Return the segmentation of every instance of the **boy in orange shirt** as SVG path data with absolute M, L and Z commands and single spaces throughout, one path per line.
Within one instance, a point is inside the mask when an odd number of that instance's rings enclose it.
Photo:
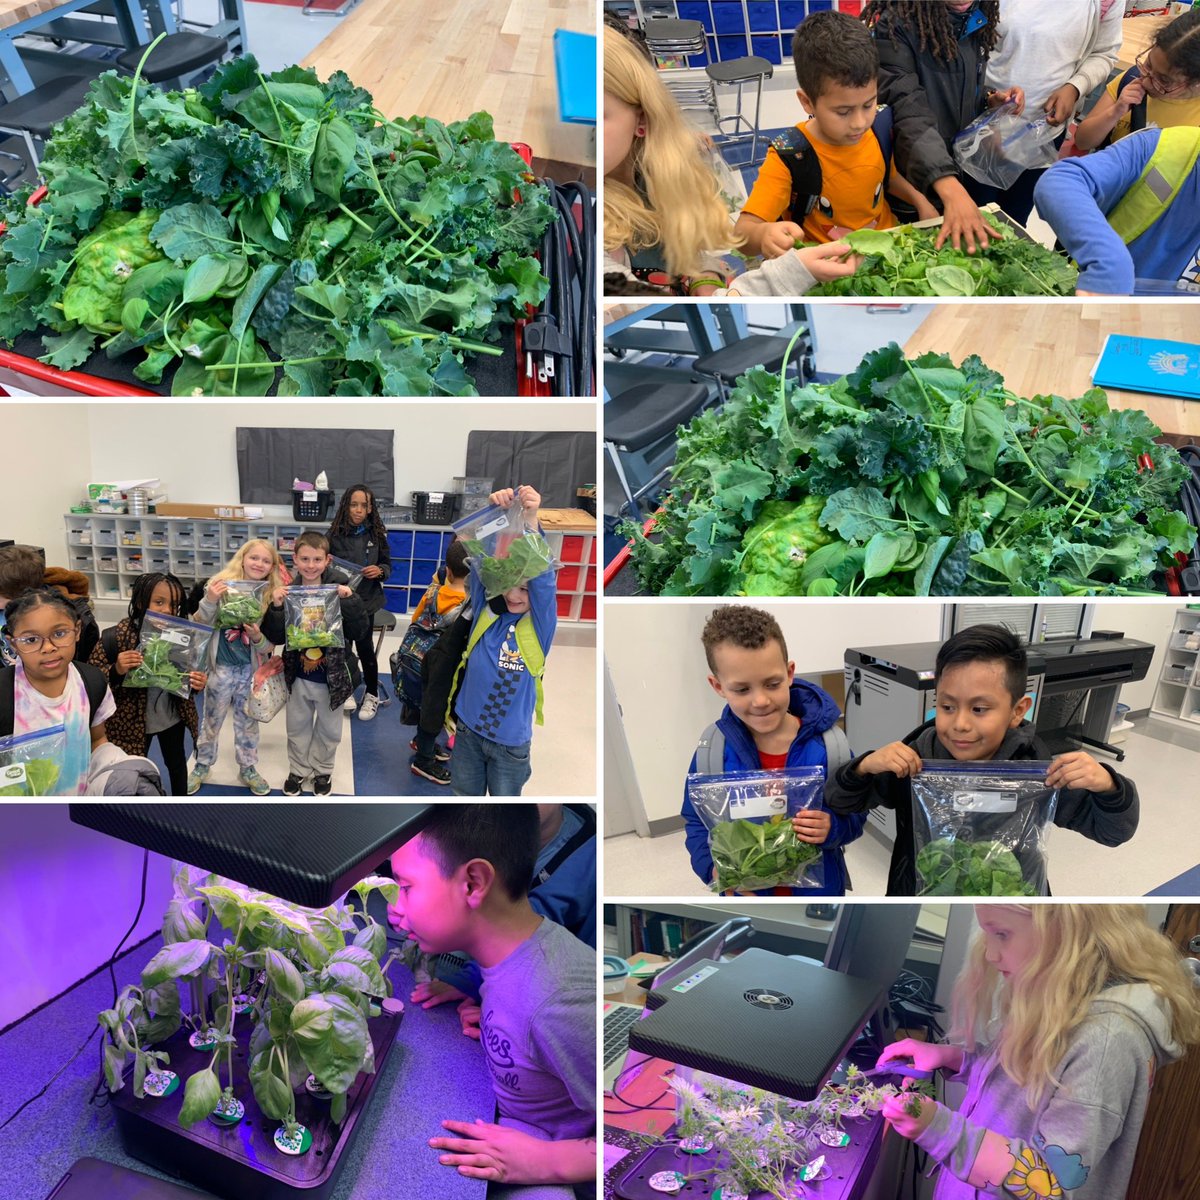
M 797 27 L 793 40 L 793 56 L 799 87 L 796 95 L 811 118 L 798 124 L 799 160 L 813 155 L 820 169 L 814 173 L 810 161 L 804 174 L 821 182 L 808 194 L 813 200 L 809 212 L 792 212 L 809 198 L 800 194 L 778 147 L 772 145 L 735 227 L 745 238 L 745 252 L 773 259 L 793 248 L 797 240 L 825 243 L 837 241 L 849 231 L 865 228 L 886 229 L 897 224 L 885 196 L 885 190 L 916 209 L 919 220 L 937 217 L 937 210 L 891 167 L 872 127 L 878 113 L 877 98 L 878 55 L 870 33 L 859 21 L 845 13 L 824 11 L 811 15 Z M 790 158 L 795 150 L 784 145 Z

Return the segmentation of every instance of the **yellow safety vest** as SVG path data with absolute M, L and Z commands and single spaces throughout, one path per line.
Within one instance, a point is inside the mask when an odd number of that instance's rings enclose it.
M 1200 159 L 1200 127 L 1181 126 L 1160 130 L 1158 144 L 1139 179 L 1107 216 L 1108 223 L 1127 245 L 1147 231 L 1166 211 Z
M 527 612 L 518 619 L 515 629 L 516 643 L 527 670 L 535 680 L 535 724 L 544 725 L 543 710 L 544 695 L 542 679 L 545 668 L 545 655 L 538 640 L 531 616 Z M 467 661 L 484 632 L 500 618 L 490 607 L 485 607 L 471 630 L 465 651 L 456 669 L 450 692 L 452 698 L 457 688 L 459 677 Z

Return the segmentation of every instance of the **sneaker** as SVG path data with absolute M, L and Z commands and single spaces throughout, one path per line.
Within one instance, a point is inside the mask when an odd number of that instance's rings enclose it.
M 447 786 L 451 783 L 451 773 L 444 765 L 435 761 L 419 759 L 413 759 L 410 768 L 412 773 L 438 785 Z
M 367 721 L 372 720 L 375 716 L 379 707 L 379 700 L 377 696 L 370 693 L 366 693 L 359 708 L 359 717 L 360 721 Z
M 351 714 L 355 712 L 358 706 L 352 693 L 344 705 L 343 711 L 347 714 Z
M 199 790 L 208 776 L 210 769 L 208 766 L 198 764 L 192 770 L 187 778 L 186 787 L 186 794 L 191 795 L 196 794 Z
M 314 795 L 331 795 L 331 776 L 318 774 L 313 776 L 312 782 Z
M 298 796 L 301 792 L 303 781 L 300 776 L 294 773 L 290 773 L 283 784 L 282 791 L 284 796 Z
M 246 767 L 239 772 L 239 778 L 255 796 L 263 796 L 270 793 L 270 786 L 255 767 Z
M 434 757 L 438 763 L 443 763 L 450 761 L 451 755 L 450 750 L 440 744 L 436 744 L 434 750 Z M 418 746 L 415 738 L 410 741 L 410 748 L 414 753 L 418 753 Z

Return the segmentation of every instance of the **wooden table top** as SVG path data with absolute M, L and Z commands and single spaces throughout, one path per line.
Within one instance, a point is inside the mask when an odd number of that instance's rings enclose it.
M 1169 14 L 1148 14 L 1139 16 L 1123 19 L 1123 42 L 1118 55 L 1117 66 L 1123 71 L 1133 65 L 1138 57 L 1148 48 L 1158 30 L 1165 24 L 1175 18 Z
M 373 94 L 377 107 L 390 117 L 431 116 L 446 122 L 461 119 L 482 108 L 493 115 L 497 139 L 530 144 L 536 157 L 581 165 L 595 164 L 594 130 L 559 121 L 552 35 L 557 28 L 594 33 L 593 0 L 435 0 L 431 3 L 362 0 L 303 62 L 324 78 L 339 68 Z
M 1109 333 L 1192 342 L 1197 341 L 1196 303 L 1163 304 L 1062 302 L 1030 304 L 990 301 L 985 304 L 939 303 L 903 347 L 910 356 L 930 350 L 949 354 L 956 362 L 973 353 L 1003 375 L 1008 386 L 1019 395 L 1055 394 L 1074 399 L 1091 387 L 1091 372 Z M 1200 437 L 1200 402 L 1106 388 L 1112 408 L 1142 408 L 1165 433 Z
M 20 23 L 47 13 L 59 6 L 59 0 L 0 0 L 0 28 Z

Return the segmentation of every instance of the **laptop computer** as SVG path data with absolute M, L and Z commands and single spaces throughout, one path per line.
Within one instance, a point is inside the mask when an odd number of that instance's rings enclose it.
M 823 1085 L 887 994 L 882 985 L 752 947 L 730 962 L 705 966 L 671 987 L 669 1001 L 630 1028 L 630 1050 L 742 1082 L 803 1101 L 814 1100 Z

